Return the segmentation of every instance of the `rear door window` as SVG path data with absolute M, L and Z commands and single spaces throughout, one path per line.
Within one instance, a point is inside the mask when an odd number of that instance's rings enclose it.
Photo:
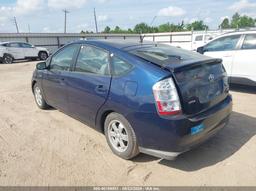
M 9 43 L 9 47 L 14 48 L 21 48 L 20 43 Z
M 205 51 L 226 51 L 235 50 L 238 42 L 241 36 L 242 35 L 231 35 L 233 36 L 228 36 L 222 37 L 211 42 L 205 46 Z
M 109 52 L 106 51 L 102 49 L 95 47 L 86 45 L 81 47 L 80 52 L 78 56 L 76 64 L 75 69 L 74 71 L 79 72 L 94 74 L 105 75 L 109 75 Z
M 24 48 L 32 48 L 32 45 L 31 45 L 27 43 L 21 43 L 21 46 Z
M 256 34 L 247 34 L 245 37 L 242 47 L 242 49 L 256 49 Z
M 125 61 L 121 59 L 116 56 L 113 56 L 112 59 L 112 72 L 113 76 L 120 76 L 126 74 L 132 70 L 133 67 L 134 66 Z
M 203 35 L 198 35 L 200 36 L 196 36 L 195 41 L 202 41 L 203 39 Z

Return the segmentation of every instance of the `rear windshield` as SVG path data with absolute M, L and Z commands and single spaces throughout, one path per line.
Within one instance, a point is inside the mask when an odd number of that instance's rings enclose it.
M 167 45 L 154 45 L 154 46 L 136 49 L 134 50 L 132 50 L 129 52 L 148 61 L 158 64 L 169 64 L 174 62 L 176 63 L 180 61 L 191 60 L 196 60 L 204 58 L 206 58 L 200 54 L 190 51 L 179 48 L 174 47 Z

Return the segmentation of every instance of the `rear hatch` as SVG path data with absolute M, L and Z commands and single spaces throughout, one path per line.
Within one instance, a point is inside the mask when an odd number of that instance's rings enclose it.
M 215 105 L 223 100 L 227 97 L 228 93 L 228 79 L 224 68 L 222 64 L 221 60 L 212 59 L 206 60 L 195 62 L 178 67 L 173 70 L 174 77 L 178 87 L 181 96 L 181 100 L 183 108 L 183 112 L 189 115 L 198 113 L 207 109 Z
M 163 45 L 153 45 L 155 46 L 131 50 L 130 52 L 135 55 L 143 59 L 159 66 L 164 69 L 167 69 L 172 72 L 174 80 L 175 80 L 180 97 L 183 113 L 189 115 L 193 115 L 201 112 L 208 109 L 213 106 L 222 101 L 227 97 L 229 89 L 228 83 L 228 79 L 224 68 L 222 64 L 222 60 L 218 59 L 213 59 L 199 54 L 169 46 Z

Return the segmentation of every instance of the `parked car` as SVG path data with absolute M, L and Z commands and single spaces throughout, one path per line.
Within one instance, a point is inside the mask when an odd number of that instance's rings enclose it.
M 32 88 L 36 103 L 40 109 L 46 109 L 52 106 L 104 133 L 109 146 L 115 154 L 125 159 L 130 159 L 134 157 L 140 152 L 167 159 L 173 159 L 180 154 L 196 146 L 215 134 L 227 124 L 232 108 L 232 99 L 229 93 L 229 88 L 226 73 L 220 59 L 214 59 L 195 53 L 166 45 L 103 41 L 79 41 L 64 46 L 51 56 L 44 62 L 38 63 L 32 79 Z
M 213 35 L 211 34 L 212 35 L 205 33 L 203 34 L 193 34 L 192 37 L 192 50 L 195 51 L 196 51 L 198 47 L 200 47 L 204 45 L 208 42 L 213 39 Z
M 231 83 L 235 83 L 247 85 L 256 86 L 256 72 L 255 74 L 256 68 L 256 31 L 245 31 L 243 32 L 234 32 L 223 35 L 211 41 L 205 45 L 197 49 L 198 52 L 203 54 L 209 56 L 216 58 L 220 58 L 223 60 L 223 64 L 225 68 L 230 79 Z
M 45 48 L 41 47 L 36 47 L 30 44 L 22 42 L 2 42 L 4 43 L 0 43 L 0 61 L 1 61 L 6 64 L 10 64 L 15 60 L 26 59 L 30 59 L 34 60 L 38 58 L 41 60 L 46 60 L 49 55 L 49 51 Z

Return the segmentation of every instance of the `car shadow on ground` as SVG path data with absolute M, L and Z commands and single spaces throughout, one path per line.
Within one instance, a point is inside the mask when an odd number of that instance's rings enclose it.
M 254 136 L 256 135 L 256 118 L 239 113 L 233 112 L 231 116 L 229 124 L 215 136 L 200 146 L 192 150 L 182 154 L 174 161 L 163 160 L 165 159 L 159 160 L 159 163 L 159 164 L 185 171 L 195 171 L 206 167 L 211 166 L 228 158 L 238 151 L 245 144 Z M 144 162 L 149 161 L 158 160 L 157 158 L 143 154 L 135 158 L 134 162 Z

